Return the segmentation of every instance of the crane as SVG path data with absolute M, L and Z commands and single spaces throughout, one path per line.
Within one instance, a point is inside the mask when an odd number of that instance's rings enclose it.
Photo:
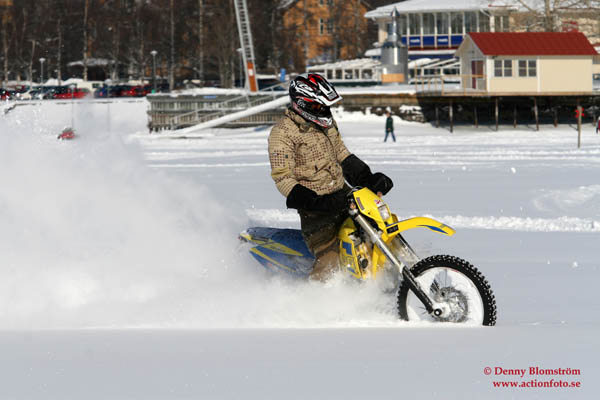
M 246 77 L 246 89 L 252 92 L 258 91 L 258 86 L 256 78 L 255 60 L 252 37 L 248 13 L 247 0 L 234 0 L 237 23 L 241 46 L 244 66 Z

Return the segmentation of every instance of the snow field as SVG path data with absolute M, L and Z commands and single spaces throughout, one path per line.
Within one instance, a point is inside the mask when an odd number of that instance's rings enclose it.
M 380 293 L 374 285 L 354 285 L 339 277 L 325 285 L 270 277 L 237 245 L 236 234 L 250 225 L 297 227 L 300 223 L 270 180 L 266 144 L 269 128 L 212 129 L 185 140 L 146 134 L 145 103 L 81 104 L 73 119 L 79 138 L 67 143 L 54 139 L 63 127 L 71 124 L 70 105 L 46 103 L 30 108 L 21 105 L 0 116 L 0 251 L 3 261 L 0 265 L 0 353 L 0 372 L 5 378 L 0 397 L 9 398 L 313 398 L 522 398 L 595 398 L 598 391 L 598 345 L 600 303 L 597 296 L 598 266 L 600 137 L 586 126 L 580 150 L 576 149 L 577 134 L 573 126 L 543 127 L 539 133 L 526 126 L 495 131 L 460 126 L 454 134 L 422 124 L 395 120 L 397 143 L 383 143 L 384 118 L 343 112 L 336 117 L 348 148 L 394 181 L 395 187 L 385 200 L 401 218 L 427 214 L 458 229 L 451 239 L 425 230 L 405 234 L 420 255 L 452 254 L 469 260 L 487 276 L 497 297 L 499 317 L 496 328 L 470 328 L 398 322 L 394 315 L 394 299 Z M 493 389 L 491 381 L 512 379 L 484 375 L 484 367 L 511 368 L 580 368 L 581 389 Z

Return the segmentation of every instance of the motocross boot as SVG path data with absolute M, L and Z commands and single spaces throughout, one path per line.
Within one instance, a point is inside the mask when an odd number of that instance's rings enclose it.
M 309 279 L 316 280 L 324 282 L 334 274 L 338 268 L 338 240 L 336 236 L 327 242 L 320 245 L 314 250 L 315 258 L 315 263 L 313 264 L 313 268 L 309 276 Z

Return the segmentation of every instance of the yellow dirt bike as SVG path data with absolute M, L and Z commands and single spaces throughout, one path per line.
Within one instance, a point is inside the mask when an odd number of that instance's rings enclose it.
M 449 322 L 493 326 L 496 321 L 496 306 L 495 299 L 489 284 L 482 274 L 471 264 L 459 258 L 446 255 L 434 255 L 421 260 L 400 233 L 413 228 L 424 227 L 438 233 L 450 236 L 456 232 L 447 225 L 428 217 L 416 217 L 400 221 L 383 200 L 367 188 L 355 188 L 348 194 L 349 216 L 338 232 L 339 243 L 339 263 L 341 271 L 358 280 L 382 280 L 397 291 L 397 304 L 399 317 L 405 320 L 414 321 Z M 249 251 L 265 268 L 275 271 L 282 271 L 300 277 L 308 277 L 315 258 L 305 245 L 300 230 L 256 227 L 248 229 L 240 234 L 240 239 L 254 245 Z

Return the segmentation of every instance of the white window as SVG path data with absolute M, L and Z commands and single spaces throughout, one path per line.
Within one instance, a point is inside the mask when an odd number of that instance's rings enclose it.
M 327 34 L 333 34 L 333 19 L 328 19 L 327 22 Z
M 519 73 L 519 77 L 534 77 L 537 75 L 536 60 L 519 60 L 518 63 Z
M 479 32 L 489 32 L 490 30 L 490 17 L 481 11 L 479 14 Z
M 319 34 L 322 35 L 323 35 L 324 31 L 324 21 L 321 17 L 319 20 Z
M 419 14 L 409 14 L 409 23 L 410 35 L 413 36 L 420 36 L 421 34 L 421 15 Z
M 502 61 L 500 60 L 495 60 L 494 63 L 494 76 L 497 77 L 502 77 Z
M 494 76 L 497 77 L 512 77 L 512 60 L 506 59 L 508 60 L 494 60 Z
M 319 5 L 322 5 L 320 6 L 324 5 L 324 0 L 319 0 Z
M 465 29 L 467 33 L 472 32 L 477 32 L 477 14 L 474 12 L 465 12 L 464 17 L 465 15 Z
M 463 32 L 463 13 L 461 12 L 455 12 L 451 13 L 451 28 L 452 34 L 462 34 Z
M 440 35 L 447 35 L 449 30 L 448 13 L 438 13 L 436 17 L 437 29 L 437 34 Z
M 504 64 L 504 76 L 507 77 L 512 77 L 512 60 L 503 60 Z
M 407 28 L 408 24 L 407 19 L 407 15 L 400 15 L 398 19 L 399 19 L 399 32 L 397 32 L 403 36 L 406 36 L 407 34 Z
M 423 16 L 423 34 L 427 35 L 431 35 L 434 34 L 435 26 L 434 14 L 430 13 L 424 13 Z
M 497 32 L 508 32 L 509 30 L 509 18 L 507 15 L 501 16 L 495 16 L 494 19 L 494 31 Z

